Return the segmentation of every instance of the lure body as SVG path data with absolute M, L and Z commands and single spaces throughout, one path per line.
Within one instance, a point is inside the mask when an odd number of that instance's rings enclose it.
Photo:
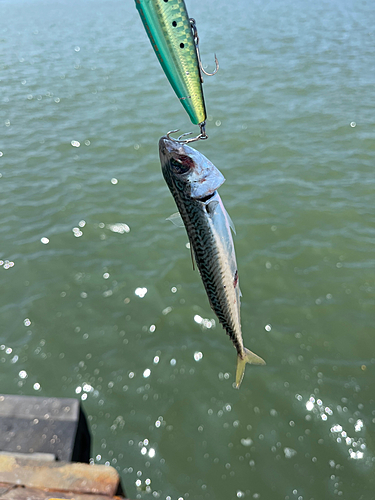
M 193 124 L 200 124 L 206 121 L 206 110 L 203 96 L 201 76 L 199 66 L 196 47 L 191 24 L 187 12 L 184 0 L 134 0 L 153 48 L 168 79 L 178 97 L 188 114 Z

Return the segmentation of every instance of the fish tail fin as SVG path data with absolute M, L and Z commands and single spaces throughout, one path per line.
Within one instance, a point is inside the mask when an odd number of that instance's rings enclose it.
M 236 388 L 239 388 L 243 378 L 245 369 L 246 363 L 258 365 L 266 365 L 265 361 L 260 357 L 251 351 L 244 347 L 244 355 L 242 358 L 239 354 L 237 358 L 236 379 Z

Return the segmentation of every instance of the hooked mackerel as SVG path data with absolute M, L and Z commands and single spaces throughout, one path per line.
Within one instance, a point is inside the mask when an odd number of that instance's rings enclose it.
M 255 364 L 266 364 L 263 359 L 244 347 L 242 337 L 240 317 L 240 299 L 241 295 L 234 247 L 231 231 L 234 227 L 218 193 L 217 190 L 226 180 L 219 170 L 201 153 L 180 141 L 172 140 L 168 134 L 159 140 L 159 154 L 164 178 L 174 198 L 187 232 L 191 247 L 211 306 L 223 327 L 231 339 L 237 351 L 236 388 L 240 386 L 244 373 L 246 363 Z

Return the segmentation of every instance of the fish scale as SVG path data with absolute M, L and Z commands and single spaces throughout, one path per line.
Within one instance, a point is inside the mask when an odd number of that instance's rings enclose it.
M 220 257 L 211 229 L 207 223 L 208 219 L 204 215 L 205 208 L 198 205 L 204 203 L 195 201 L 194 209 L 189 215 L 189 221 L 196 229 L 196 237 L 191 238 L 191 243 L 194 251 L 194 255 L 211 305 L 230 338 L 234 341 L 236 349 L 243 354 L 242 346 L 237 340 L 235 333 L 235 326 L 230 311 L 229 298 L 223 286 L 223 272 L 218 261 Z M 188 201 L 186 206 L 189 207 Z
M 199 271 L 211 305 L 224 329 L 233 342 L 238 353 L 243 356 L 244 352 L 242 343 L 238 339 L 238 335 L 236 335 L 236 327 L 234 320 L 235 315 L 231 309 L 229 299 L 229 293 L 223 285 L 223 277 L 224 271 L 218 261 L 218 257 L 219 251 L 210 227 L 205 206 L 206 204 L 198 200 L 193 200 L 176 184 L 176 190 L 173 192 L 179 192 L 181 196 L 175 197 L 176 203 L 187 230 Z

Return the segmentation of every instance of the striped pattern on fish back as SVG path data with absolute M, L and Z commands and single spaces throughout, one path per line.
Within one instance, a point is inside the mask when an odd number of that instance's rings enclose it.
M 241 330 L 237 313 L 236 296 L 233 284 L 233 277 L 228 274 L 230 270 L 224 268 L 220 254 L 220 249 L 209 223 L 209 216 L 203 203 L 190 197 L 185 185 L 179 183 L 177 179 L 170 179 L 166 178 L 186 228 L 190 242 L 194 250 L 195 259 L 211 305 L 224 329 L 231 339 L 239 355 L 243 356 L 243 348 Z

